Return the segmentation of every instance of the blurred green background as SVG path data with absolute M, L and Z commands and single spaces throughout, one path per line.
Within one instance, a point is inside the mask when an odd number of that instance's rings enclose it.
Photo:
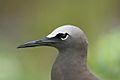
M 50 78 L 51 68 L 57 54 L 57 50 L 55 48 L 47 47 L 40 47 L 24 49 L 16 49 L 16 46 L 25 42 L 36 39 L 42 38 L 48 34 L 55 28 L 62 25 L 67 24 L 72 24 L 80 27 L 85 32 L 89 42 L 89 43 L 88 66 L 92 72 L 102 80 L 120 80 L 120 57 L 119 59 L 120 53 L 120 0 L 0 0 L 0 80 L 50 80 Z

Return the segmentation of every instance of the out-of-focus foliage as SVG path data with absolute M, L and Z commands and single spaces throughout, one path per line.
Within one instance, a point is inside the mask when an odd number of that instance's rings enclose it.
M 120 37 L 120 30 L 119 30 L 120 28 L 119 28 L 115 30 L 114 29 L 110 31 L 109 30 L 107 34 L 103 33 L 104 34 L 100 35 L 96 41 L 94 46 L 95 46 L 93 50 L 94 54 L 93 57 L 94 55 L 94 59 L 92 59 L 96 61 L 94 62 L 98 65 L 91 65 L 91 68 L 94 70 L 102 77 L 106 80 L 106 79 L 111 80 L 115 80 L 113 79 L 118 80 L 120 79 L 119 73 L 120 75 L 120 61 L 119 63 L 120 59 L 119 57 L 120 53 L 120 45 L 119 47 L 120 43 L 119 45 Z
M 88 65 L 91 71 L 97 76 L 101 78 L 101 80 L 120 80 L 120 68 L 119 70 L 120 64 L 119 53 L 120 53 L 119 49 L 120 49 L 119 43 L 120 39 L 120 21 L 120 9 L 119 11 L 120 4 L 119 6 L 120 1 L 118 0 L 0 0 L 0 80 L 50 80 L 50 73 L 52 65 L 57 54 L 57 50 L 53 48 L 47 47 L 40 47 L 25 49 L 16 49 L 16 46 L 30 40 L 37 39 L 44 37 L 48 34 L 55 28 L 61 25 L 68 24 L 72 24 L 78 26 L 82 29 L 83 29 L 86 34 L 88 38 L 89 44 Z

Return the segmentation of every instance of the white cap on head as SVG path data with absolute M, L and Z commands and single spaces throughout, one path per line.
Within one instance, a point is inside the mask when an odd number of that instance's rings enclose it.
M 78 31 L 82 33 L 84 32 L 79 28 L 75 26 L 71 25 L 64 25 L 62 26 L 61 26 L 56 29 L 51 33 L 47 36 L 49 38 L 54 37 L 59 33 L 66 33 L 71 34 L 75 32 L 73 31 Z

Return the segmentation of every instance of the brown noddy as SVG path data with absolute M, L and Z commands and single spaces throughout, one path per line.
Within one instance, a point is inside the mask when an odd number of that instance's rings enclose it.
M 65 25 L 61 26 L 56 29 L 46 37 L 42 39 L 31 41 L 23 44 L 17 47 L 18 48 L 23 48 L 39 46 L 50 46 L 54 47 L 58 49 L 59 53 L 53 65 L 51 73 L 51 80 L 98 80 L 89 70 L 87 67 L 87 49 L 88 43 L 85 35 L 83 31 L 79 28 L 75 26 L 71 25 Z

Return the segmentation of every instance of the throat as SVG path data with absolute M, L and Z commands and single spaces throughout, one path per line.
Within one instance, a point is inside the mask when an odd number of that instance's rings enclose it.
M 85 50 L 84 52 L 82 51 L 75 52 L 72 50 L 67 51 L 65 52 L 64 50 L 64 55 L 62 51 L 59 53 L 58 57 L 57 57 L 52 69 L 52 80 L 81 80 L 79 79 L 81 74 L 81 77 L 84 73 L 85 72 L 87 71 L 86 61 L 87 57 L 87 53 Z

